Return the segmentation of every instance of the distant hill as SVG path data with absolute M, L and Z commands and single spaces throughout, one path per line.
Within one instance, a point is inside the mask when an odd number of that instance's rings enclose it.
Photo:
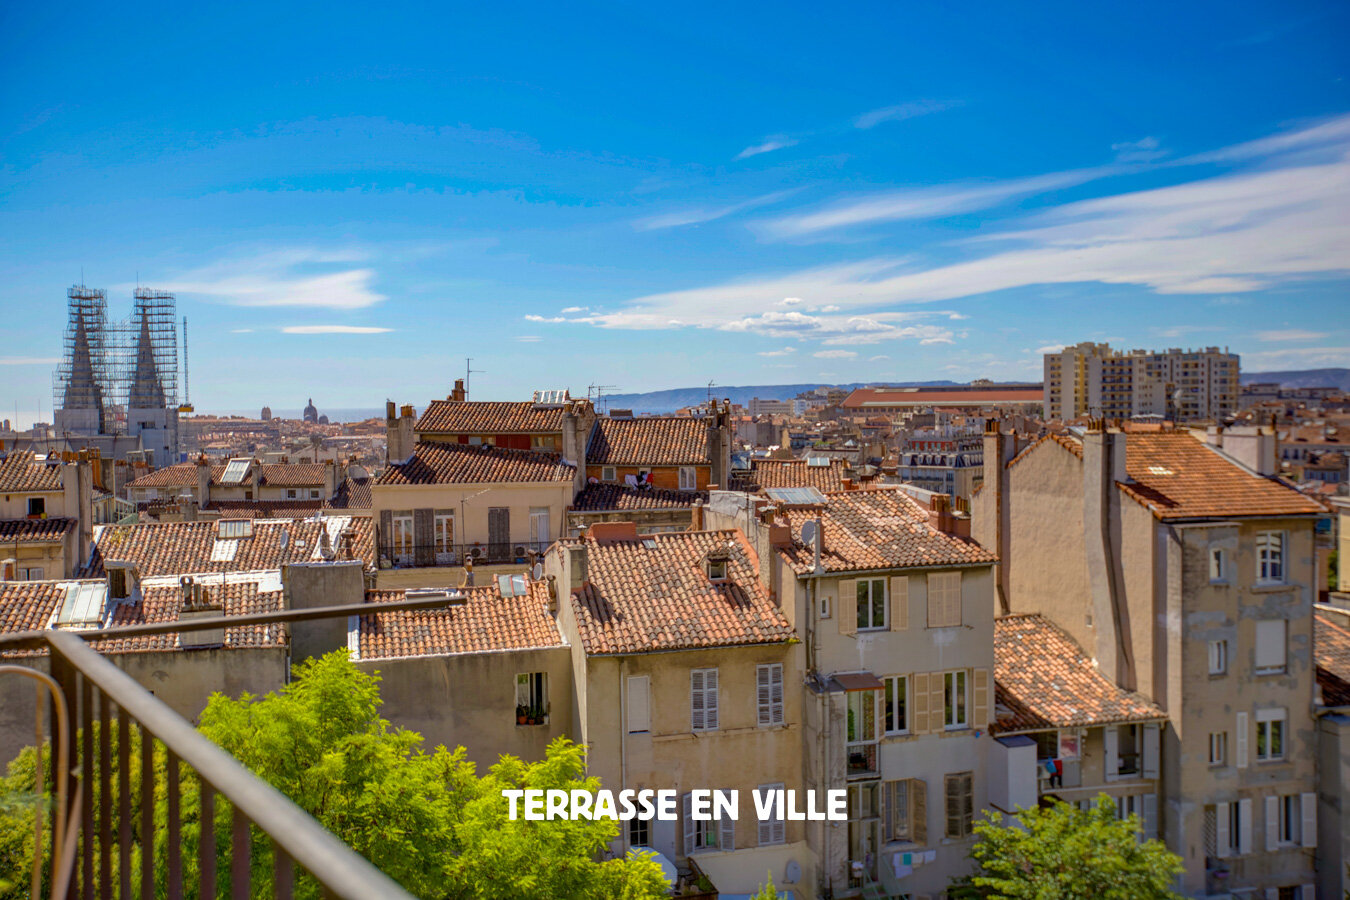
M 611 409 L 631 409 L 636 415 L 672 413 L 679 409 L 706 403 L 708 396 L 708 386 L 700 386 L 648 392 L 604 395 L 602 408 L 606 406 Z M 833 384 L 809 383 L 778 385 L 727 386 L 715 385 L 712 390 L 713 397 L 730 399 L 732 403 L 747 406 L 752 398 L 780 400 L 789 400 L 801 393 L 822 387 L 852 390 L 862 387 L 884 385 L 926 387 L 955 385 L 959 383 L 947 380 L 920 382 L 905 382 L 899 385 L 887 382 Z
M 1332 386 L 1342 391 L 1350 391 L 1350 368 L 1321 368 L 1320 369 L 1258 372 L 1241 372 L 1240 379 L 1242 384 L 1261 383 L 1279 383 L 1282 387 L 1295 388 Z

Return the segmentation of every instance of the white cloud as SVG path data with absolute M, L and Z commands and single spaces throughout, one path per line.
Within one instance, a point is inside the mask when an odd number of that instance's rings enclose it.
M 1336 346 L 1262 351 L 1241 354 L 1243 372 L 1277 371 L 1282 370 L 1333 367 L 1350 367 L 1350 346 Z
M 1167 155 L 1168 151 L 1160 149 L 1160 142 L 1156 138 L 1149 136 L 1136 141 L 1115 143 L 1111 145 L 1111 149 L 1116 152 L 1116 161 L 1123 163 L 1147 163 L 1161 158 Z
M 1268 342 L 1301 341 L 1319 340 L 1325 336 L 1324 332 L 1298 329 L 1284 329 L 1282 330 L 1269 330 L 1257 332 L 1256 336 L 1259 340 Z
M 858 356 L 857 352 L 842 350 L 827 350 L 813 353 L 814 357 L 820 359 L 852 359 Z
M 861 129 L 869 129 L 887 121 L 898 121 L 939 112 L 959 105 L 959 103 L 931 100 L 920 100 L 872 110 L 857 117 L 854 122 L 855 127 Z
M 235 329 L 231 329 L 230 333 L 235 334 L 244 334 L 253 333 L 254 329 L 250 328 L 239 328 Z
M 572 314 L 584 312 L 589 310 L 589 307 L 583 306 L 574 306 L 565 308 L 560 311 L 561 314 Z
M 713 207 L 693 207 L 637 220 L 633 224 L 636 229 L 642 231 L 663 229 L 702 224 L 724 218 L 745 211 L 773 204 L 795 193 L 797 190 L 786 190 L 766 194 L 736 203 Z M 572 308 L 580 312 L 584 307 Z
M 1047 343 L 1047 344 L 1024 352 L 1040 356 L 1048 354 L 1057 354 L 1063 351 L 1067 347 L 1072 345 L 1068 343 Z
M 869 357 L 869 361 L 873 362 L 890 360 L 892 358 L 887 355 L 877 355 L 875 356 Z
M 363 260 L 366 256 L 359 251 L 310 248 L 291 248 L 252 256 L 224 259 L 188 272 L 157 286 L 180 294 L 204 296 L 234 305 L 250 307 L 305 307 L 344 310 L 364 308 L 380 303 L 387 298 L 372 289 L 375 271 L 370 268 L 349 268 L 338 271 L 314 271 Z
M 803 304 L 802 298 L 792 297 L 788 297 L 780 301 L 780 305 L 785 306 L 799 306 Z
M 546 317 L 534 314 L 528 314 L 523 317 L 527 321 L 539 323 L 559 323 L 572 321 L 562 316 Z
M 783 135 L 769 136 L 760 144 L 748 146 L 736 155 L 735 159 L 739 160 L 789 147 L 796 145 L 798 140 Z
M 1175 325 L 1161 328 L 1150 328 L 1151 333 L 1159 338 L 1179 339 L 1191 334 L 1207 334 L 1219 330 L 1224 330 L 1220 327 L 1196 325 Z
M 965 320 L 970 318 L 970 316 L 963 314 L 953 312 L 948 314 L 948 319 L 955 321 Z
M 313 325 L 311 326 L 288 326 L 281 329 L 282 333 L 307 335 L 328 334 L 374 334 L 389 333 L 393 329 L 381 327 L 334 325 Z
M 788 346 L 776 351 L 763 351 L 756 354 L 762 357 L 781 357 L 790 355 L 796 352 L 796 348 Z
M 533 343 L 542 341 L 542 337 L 535 335 L 517 335 L 513 339 L 518 342 L 529 343 Z
M 0 365 L 6 366 L 53 365 L 58 365 L 61 361 L 61 357 L 0 357 Z

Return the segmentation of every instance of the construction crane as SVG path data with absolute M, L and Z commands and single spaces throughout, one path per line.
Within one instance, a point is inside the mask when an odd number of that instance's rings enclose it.
M 190 392 L 188 358 L 188 343 L 187 320 L 184 316 L 182 321 L 183 329 L 183 358 L 184 392 L 183 402 L 178 407 L 178 413 L 187 414 L 194 412 L 194 407 L 190 400 Z

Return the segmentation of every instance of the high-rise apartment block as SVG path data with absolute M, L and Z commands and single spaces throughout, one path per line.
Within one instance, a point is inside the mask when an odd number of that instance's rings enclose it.
M 1160 352 L 1142 350 L 1114 351 L 1105 343 L 1083 342 L 1044 356 L 1044 415 L 1046 419 L 1069 419 L 1090 415 L 1113 419 L 1126 419 L 1137 416 L 1158 416 L 1177 421 L 1218 420 L 1238 409 L 1239 356 L 1216 347 L 1194 350 L 1170 349 Z

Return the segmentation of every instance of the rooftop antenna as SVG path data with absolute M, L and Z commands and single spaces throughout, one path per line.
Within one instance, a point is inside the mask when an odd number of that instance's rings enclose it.
M 594 394 L 594 402 L 597 407 L 600 405 L 604 391 L 608 390 L 612 393 L 620 390 L 619 386 L 611 385 L 598 385 L 592 384 L 588 386 L 588 401 Z M 608 412 L 608 406 L 606 402 L 605 411 Z
M 190 400 L 189 366 L 188 361 L 188 342 L 187 319 L 185 315 L 182 320 L 183 332 L 183 364 L 184 386 L 184 398 L 178 409 L 179 413 L 190 413 L 195 410 Z
M 710 405 L 712 401 L 713 389 L 716 386 L 715 381 L 710 379 L 707 385 L 707 398 Z
M 485 370 L 474 370 L 471 368 L 472 358 L 466 358 L 466 370 L 465 387 L 466 397 L 467 399 L 471 374 L 473 373 L 486 374 Z

